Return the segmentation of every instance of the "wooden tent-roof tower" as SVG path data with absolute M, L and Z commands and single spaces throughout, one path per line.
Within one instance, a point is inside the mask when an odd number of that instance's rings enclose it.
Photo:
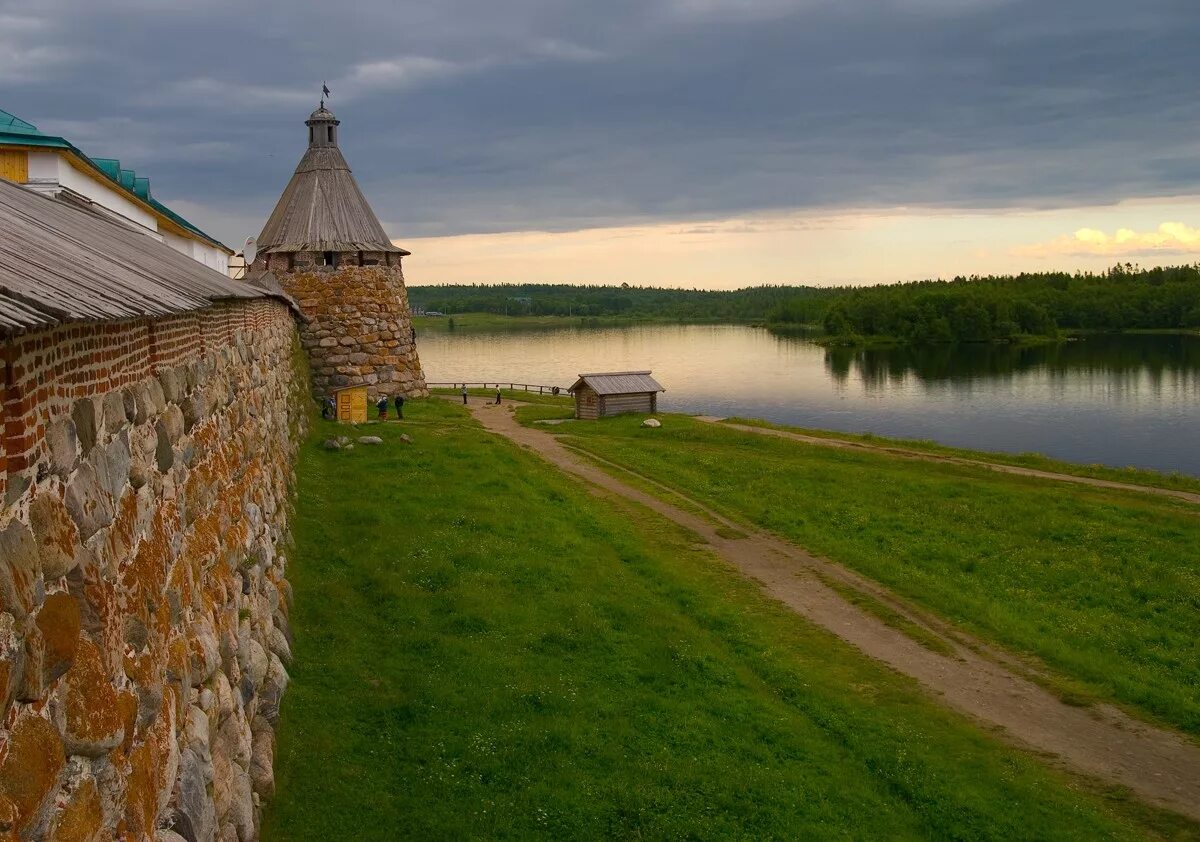
M 249 280 L 267 289 L 279 288 L 297 302 L 305 318 L 300 328 L 301 340 L 312 364 L 314 397 L 323 398 L 349 387 L 365 387 L 372 399 L 382 395 L 424 396 L 428 394 L 416 349 L 401 261 L 409 252 L 393 244 L 360 189 L 337 143 L 340 122 L 322 101 L 307 119 L 307 148 L 258 239 Z
M 286 252 L 343 252 L 378 251 L 409 254 L 391 242 L 360 189 L 338 145 L 337 136 L 340 122 L 323 102 L 307 119 L 309 145 L 258 239 L 259 253 Z

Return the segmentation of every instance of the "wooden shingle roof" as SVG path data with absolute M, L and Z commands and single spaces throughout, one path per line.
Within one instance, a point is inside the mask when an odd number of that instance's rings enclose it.
M 408 252 L 392 244 L 356 182 L 346 161 L 336 143 L 315 145 L 310 138 L 310 144 L 257 240 L 259 253 L 287 252 L 358 251 L 384 251 L 404 254 Z M 336 124 L 336 118 L 323 106 L 310 117 L 309 123 Z
M 235 281 L 143 233 L 89 209 L 42 195 L 0 178 L 0 337 L 69 321 L 93 321 L 153 316 L 202 309 L 222 299 L 280 297 L 266 290 Z
M 651 375 L 651 371 L 641 371 L 617 372 L 580 374 L 576 383 L 569 388 L 568 392 L 574 392 L 585 384 L 598 395 L 628 394 L 666 391 Z

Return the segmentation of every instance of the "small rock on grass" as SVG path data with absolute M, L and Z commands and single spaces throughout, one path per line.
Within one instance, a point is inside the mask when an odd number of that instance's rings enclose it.
M 342 446 L 338 440 L 330 438 L 324 441 L 322 445 L 323 448 L 328 451 L 335 451 L 340 450 Z
M 407 434 L 402 434 L 400 437 L 400 441 L 407 444 L 411 444 L 414 440 Z
M 359 444 L 368 445 L 379 445 L 383 443 L 382 437 L 374 436 L 362 436 L 357 439 Z
M 661 427 L 661 422 L 654 418 L 648 418 L 642 422 L 642 427 L 657 428 Z

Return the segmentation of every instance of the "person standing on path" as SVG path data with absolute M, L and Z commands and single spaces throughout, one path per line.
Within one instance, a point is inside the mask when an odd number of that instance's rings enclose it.
M 387 395 L 381 395 L 377 403 L 377 408 L 379 412 L 379 420 L 384 421 L 387 419 L 387 414 L 389 399 Z
M 501 402 L 501 391 L 497 388 L 495 399 L 495 404 L 500 406 Z
M 467 405 L 468 401 L 468 391 L 465 382 L 461 391 L 463 405 Z
M 397 416 L 397 420 L 403 420 L 403 407 L 405 400 L 403 394 L 397 394 L 394 399 Z

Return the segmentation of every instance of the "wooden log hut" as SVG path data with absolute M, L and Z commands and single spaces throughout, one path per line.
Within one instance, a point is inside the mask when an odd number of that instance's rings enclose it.
M 576 383 L 568 389 L 575 396 L 575 418 L 592 420 L 624 413 L 640 413 L 651 414 L 657 411 L 657 394 L 666 390 L 651 375 L 651 371 L 633 371 L 580 374 Z

